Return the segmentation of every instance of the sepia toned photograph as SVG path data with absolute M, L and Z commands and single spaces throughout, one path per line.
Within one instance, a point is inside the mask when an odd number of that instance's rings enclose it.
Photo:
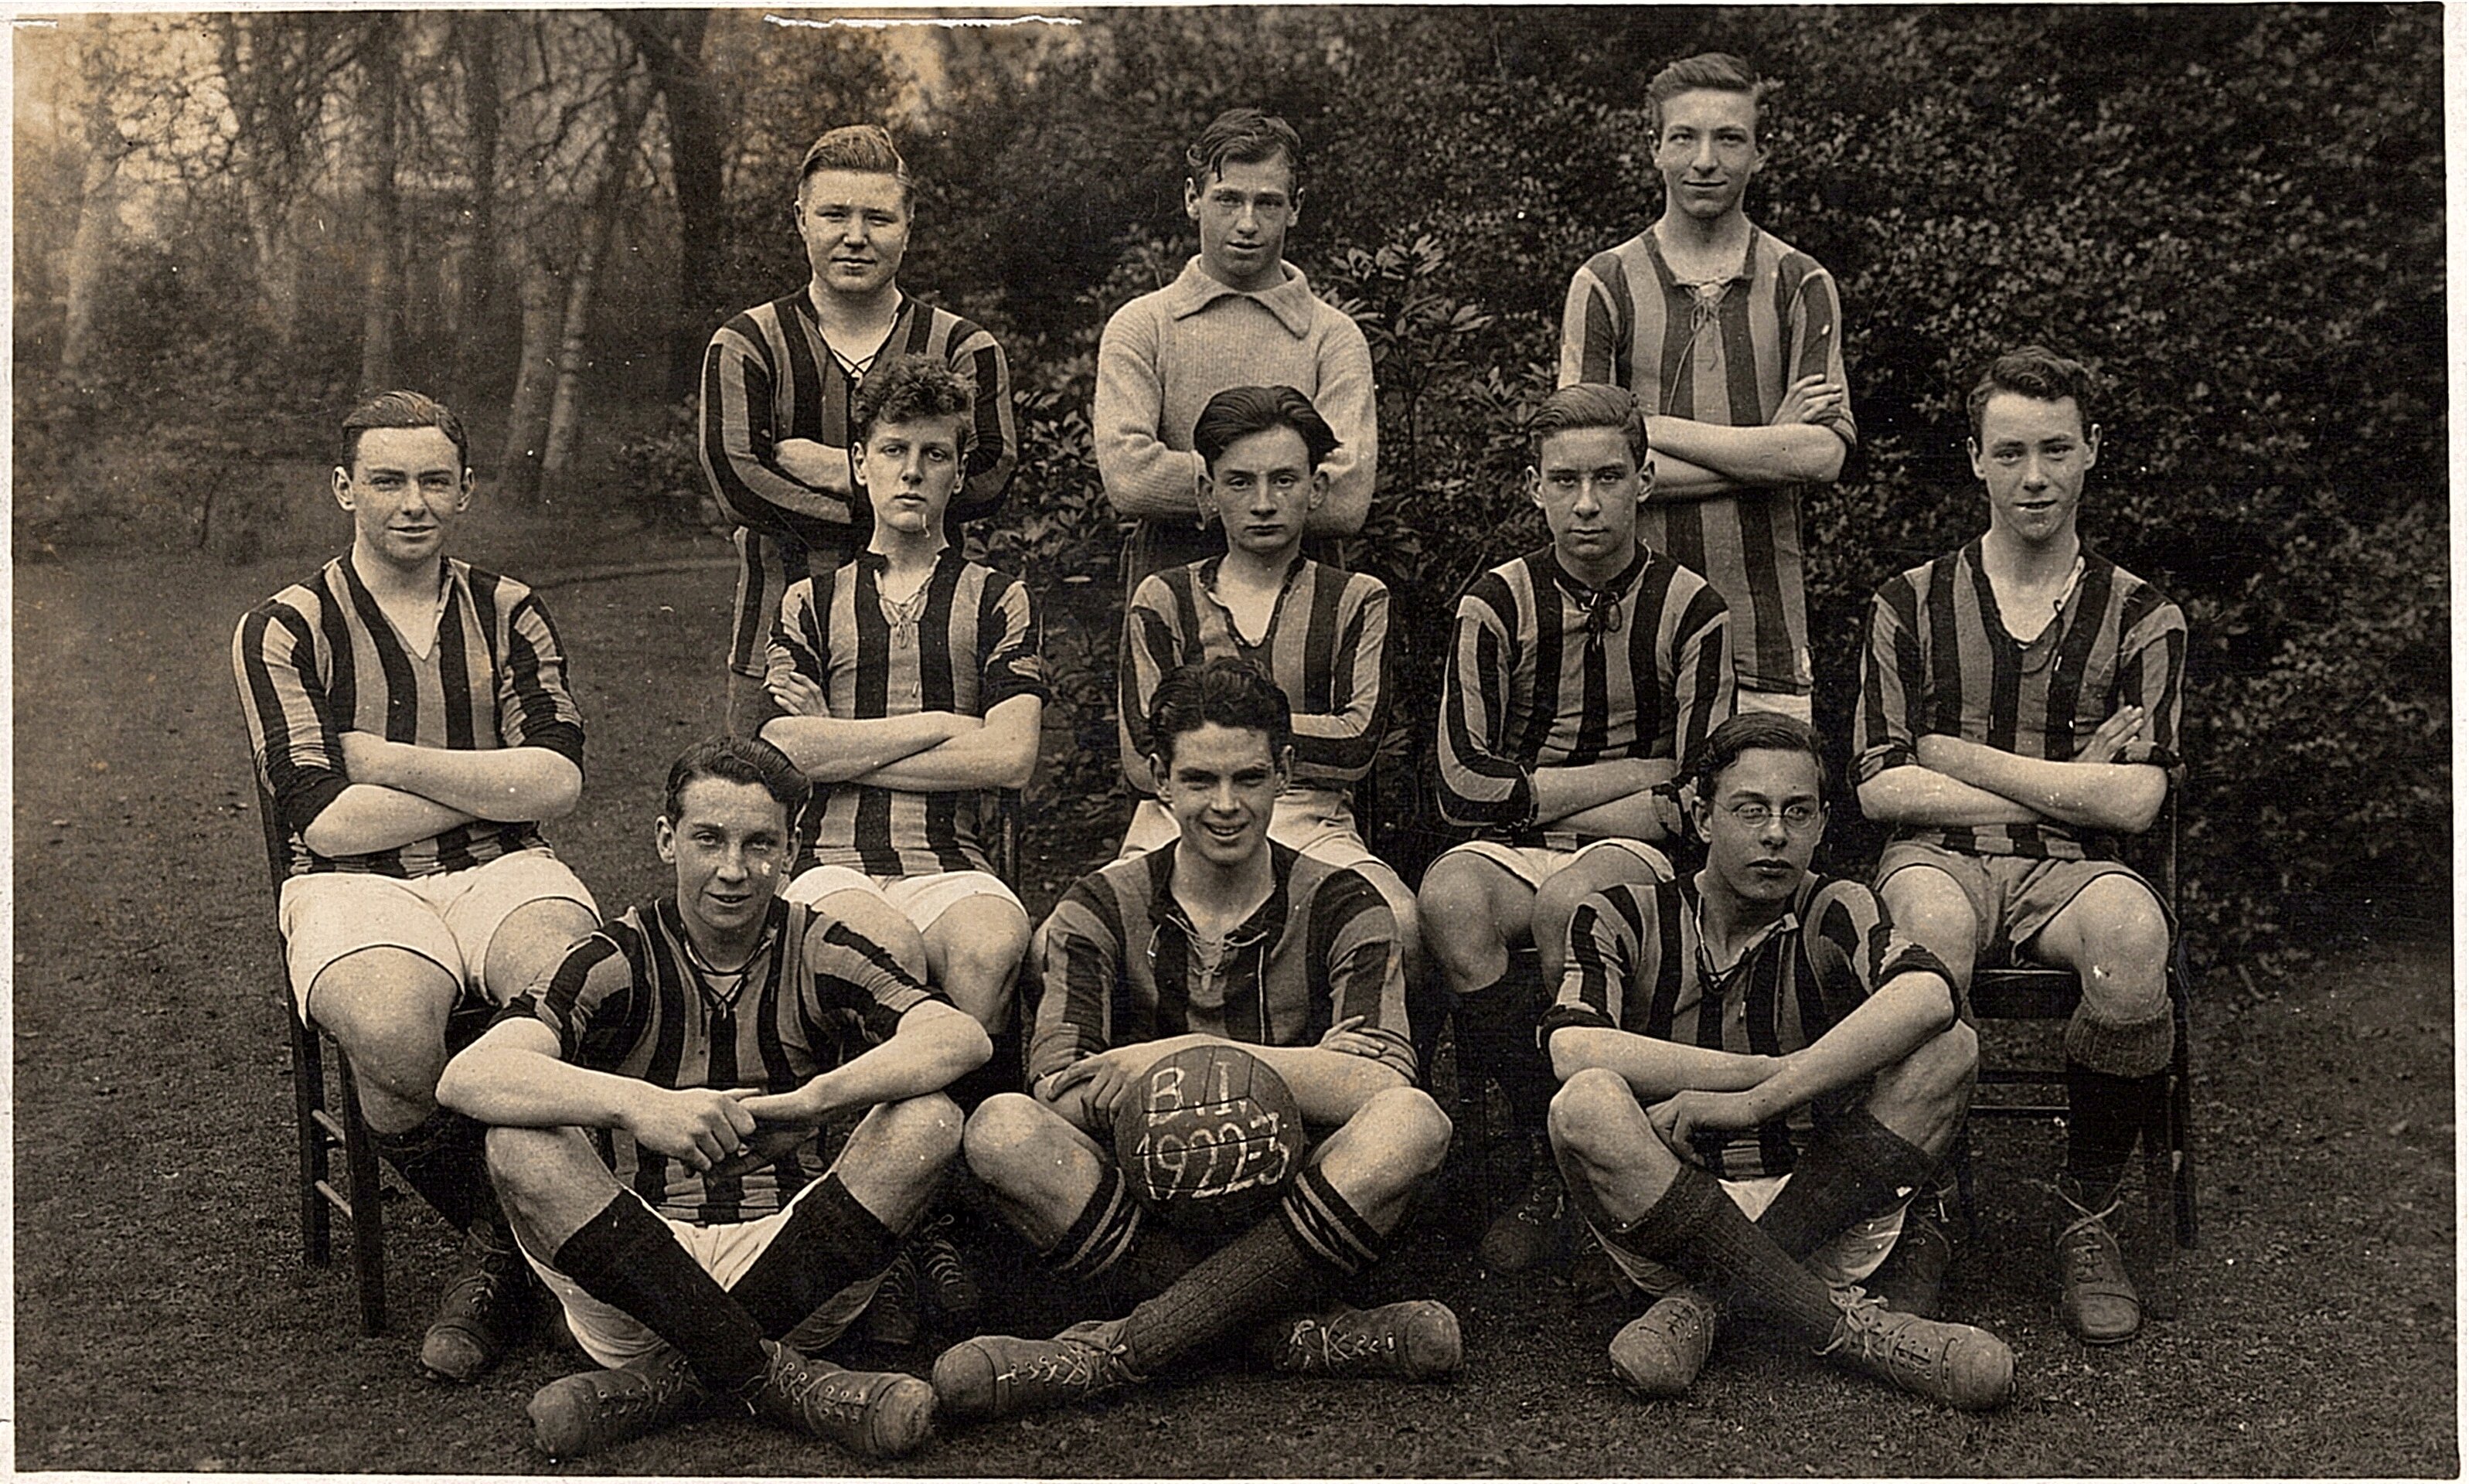
M 2445 61 L 2452 19 L 2438 4 L 2015 6 L 1483 5 L 12 11 L 13 1469 L 33 1473 L 1198 1477 L 2453 1476 L 2459 1474 Z

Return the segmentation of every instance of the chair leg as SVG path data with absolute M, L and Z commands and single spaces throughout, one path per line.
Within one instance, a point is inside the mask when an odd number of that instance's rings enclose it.
M 2169 1135 L 2173 1179 L 2175 1232 L 2179 1246 L 2190 1249 L 2199 1244 L 2196 1162 L 2191 1109 L 2191 1043 L 2190 1019 L 2181 969 L 2173 966 L 2173 996 L 2177 1031 L 2168 1105 Z
M 340 1096 L 344 1106 L 345 1150 L 351 1203 L 352 1245 L 362 1334 L 372 1336 L 382 1333 L 385 1326 L 383 1220 L 381 1174 L 373 1137 L 360 1109 L 354 1080 L 347 1060 L 342 1066 Z
M 331 1212 L 320 1187 L 329 1177 L 329 1144 L 316 1117 L 324 1102 L 325 1085 L 321 1052 L 316 1037 L 306 1029 L 295 1011 L 287 1007 L 290 1045 L 298 1164 L 299 1219 L 304 1265 L 322 1267 L 331 1262 Z

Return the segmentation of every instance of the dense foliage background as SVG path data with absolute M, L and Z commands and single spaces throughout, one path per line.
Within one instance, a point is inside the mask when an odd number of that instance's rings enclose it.
M 785 190 L 805 139 L 848 118 L 892 119 L 922 187 L 906 283 L 997 330 L 1023 395 L 1024 462 L 988 547 L 1039 587 L 1072 729 L 1095 750 L 1052 759 L 1048 788 L 1065 804 L 1110 788 L 1114 522 L 1096 485 L 1086 419 L 1096 331 L 1117 305 L 1169 279 L 1190 250 L 1176 177 L 1182 146 L 1216 109 L 1243 101 L 1282 112 L 1306 139 L 1304 213 L 1288 255 L 1371 335 L 1383 396 L 1381 494 L 1362 559 L 1400 595 L 1409 719 L 1382 808 L 1407 823 L 1450 604 L 1467 578 L 1541 536 L 1515 491 L 1520 409 L 1547 385 L 1569 273 L 1659 212 L 1640 85 L 1663 61 L 1702 49 L 1738 51 L 1780 82 L 1750 215 L 1834 271 L 1862 447 L 1807 514 L 1821 727 L 1846 740 L 1867 593 L 1984 524 L 1962 451 L 1961 393 L 1996 350 L 2037 338 L 2093 363 L 2112 383 L 2087 534 L 2184 605 L 2195 633 L 2186 719 L 2185 903 L 2202 951 L 2275 954 L 2303 942 L 2311 906 L 2409 887 L 2440 903 L 2451 876 L 2440 10 L 2434 6 L 2044 9 L 1175 9 L 1079 12 L 1077 25 L 888 34 L 767 24 L 753 12 L 530 17 L 520 62 L 475 63 L 464 17 L 256 17 L 245 46 L 183 41 L 179 17 L 21 36 L 19 104 L 14 529 L 21 552 L 84 539 L 173 540 L 247 553 L 256 463 L 320 452 L 323 423 L 377 364 L 519 422 L 527 370 L 550 352 L 508 288 L 604 284 L 562 328 L 588 419 L 574 487 L 647 521 L 708 521 L 683 409 L 694 352 L 724 312 L 801 282 Z M 356 98 L 408 54 L 380 194 Z M 92 237 L 98 157 L 118 142 L 122 204 Z M 506 447 L 509 485 L 542 485 L 519 435 Z M 309 231 L 366 218 L 386 207 L 375 236 Z

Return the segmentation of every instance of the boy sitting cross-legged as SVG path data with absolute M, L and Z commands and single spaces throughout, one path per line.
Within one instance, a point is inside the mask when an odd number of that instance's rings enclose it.
M 1041 931 L 1045 988 L 1032 1056 L 1032 1093 L 992 1097 L 969 1119 L 964 1154 L 1008 1218 L 1059 1273 L 1080 1280 L 1133 1270 L 1173 1280 L 1119 1318 L 1078 1323 L 1050 1340 L 981 1336 L 947 1349 L 935 1365 L 935 1385 L 947 1417 L 992 1417 L 1065 1404 L 1154 1376 L 1211 1346 L 1254 1344 L 1281 1370 L 1429 1379 L 1455 1371 L 1460 1352 L 1457 1319 L 1443 1304 L 1416 1300 L 1364 1313 L 1330 1303 L 1330 1289 L 1374 1262 L 1404 1217 L 1410 1194 L 1441 1166 L 1450 1121 L 1413 1082 L 1413 1056 L 1402 1029 L 1403 989 L 1389 909 L 1361 875 L 1302 856 L 1268 839 L 1269 814 L 1291 767 L 1286 699 L 1251 661 L 1222 658 L 1177 670 L 1159 684 L 1149 720 L 1164 800 L 1179 830 L 1175 843 L 1109 865 L 1073 886 Z M 1326 1131 L 1275 1211 L 1188 1269 L 1175 1244 L 1131 1198 L 1107 1139 L 1119 1106 L 1161 1058 L 1211 1040 L 1235 1042 L 1285 1081 L 1307 1125 Z

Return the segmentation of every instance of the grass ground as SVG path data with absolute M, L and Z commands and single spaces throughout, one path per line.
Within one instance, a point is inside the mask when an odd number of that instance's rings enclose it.
M 2030 1126 L 1980 1135 L 1983 1231 L 1958 1257 L 1947 1309 L 2002 1334 L 2021 1355 L 2017 1404 L 1994 1418 L 1957 1416 L 1734 1336 L 1685 1403 L 1637 1404 L 1611 1382 L 1602 1351 L 1615 1321 L 1574 1316 L 1565 1286 L 1482 1274 L 1471 1250 L 1485 1199 L 1514 1174 L 1460 1160 L 1372 1296 L 1443 1295 L 1465 1321 L 1465 1376 L 1448 1386 L 1317 1385 L 1234 1374 L 1163 1384 L 1091 1410 L 957 1432 L 895 1473 L 973 1475 L 2457 1474 L 2453 972 L 2449 940 L 2365 925 L 2328 945 L 2323 970 L 2285 982 L 2214 974 L 2198 992 L 2204 1244 L 2176 1261 L 2179 1315 L 2116 1350 L 2085 1351 L 2057 1324 L 2034 1176 L 2047 1172 L 2054 1137 Z M 468 1391 L 421 1382 L 413 1358 L 419 1326 L 451 1257 L 441 1224 L 406 1197 L 390 1205 L 391 1334 L 358 1335 L 346 1267 L 311 1271 L 297 1260 L 287 1059 L 267 894 L 227 657 L 231 625 L 246 604 L 307 572 L 343 532 L 307 469 L 283 550 L 246 568 L 175 558 L 73 554 L 14 572 L 14 1464 L 21 1470 L 538 1473 L 521 1406 L 533 1388 L 580 1364 L 571 1349 L 541 1342 Z M 661 769 L 685 741 L 714 728 L 727 573 L 711 567 L 562 586 L 551 593 L 591 727 L 591 781 L 583 811 L 550 833 L 609 906 L 658 889 L 648 833 Z M 808 1474 L 854 1472 L 850 1459 L 742 1421 L 706 1421 L 591 1461 L 591 1473 Z M 542 524 L 474 514 L 460 542 L 477 560 L 538 578 L 614 561 L 718 557 L 721 548 L 572 530 L 595 517 L 577 509 Z M 1033 908 L 1107 842 L 1061 839 L 1032 817 L 1027 864 Z M 923 1370 L 928 1350 L 867 1357 Z

